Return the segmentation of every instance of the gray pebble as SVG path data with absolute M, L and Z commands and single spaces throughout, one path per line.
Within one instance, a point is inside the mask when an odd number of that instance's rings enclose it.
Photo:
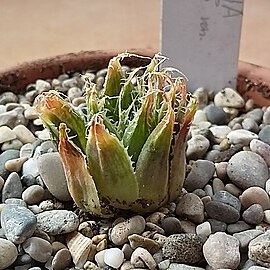
M 5 182 L 2 192 L 2 202 L 9 198 L 21 198 L 22 192 L 22 184 L 19 176 L 16 172 L 12 172 L 8 177 L 6 181 Z
M 203 259 L 202 248 L 203 242 L 201 237 L 195 234 L 176 234 L 169 236 L 166 240 L 162 249 L 163 254 L 164 258 L 168 259 L 172 262 L 185 263 L 193 264 L 201 262 Z
M 226 114 L 222 108 L 220 107 L 215 106 L 214 104 L 210 104 L 204 108 L 204 110 L 206 114 L 207 120 L 213 124 L 215 124 L 222 125 L 227 123 L 227 119 Z
M 208 103 L 208 90 L 202 87 L 200 87 L 195 90 L 193 94 L 196 98 L 198 103 L 198 108 L 201 109 L 205 107 Z
M 161 225 L 167 235 L 175 234 L 183 232 L 182 231 L 181 224 L 180 220 L 175 217 L 166 217 L 161 221 Z
M 259 132 L 259 127 L 257 123 L 254 119 L 250 118 L 245 118 L 242 123 L 242 127 L 246 130 L 248 130 L 252 132 L 257 133 Z
M 260 231 L 262 230 L 253 229 L 249 229 L 251 230 L 246 230 L 241 232 L 235 233 L 232 235 L 235 237 L 239 240 L 240 244 L 240 247 L 241 251 L 247 252 L 248 248 L 248 246 L 249 242 L 264 232 Z
M 212 267 L 216 269 L 224 269 L 228 268 L 231 269 L 235 269 L 239 266 L 240 260 L 239 243 L 238 239 L 223 232 L 218 232 L 210 236 L 204 244 L 203 247 L 203 253 L 206 260 L 208 264 Z
M 112 242 L 116 245 L 121 245 L 127 242 L 128 240 L 128 236 L 134 234 L 140 234 L 144 231 L 145 227 L 145 221 L 143 217 L 138 215 L 130 218 L 125 221 L 119 223 L 114 226 L 111 231 L 111 238 Z
M 191 192 L 195 190 L 195 189 L 202 188 L 206 185 L 213 176 L 215 171 L 215 166 L 213 162 L 205 160 L 198 160 L 193 163 L 191 170 L 186 179 L 184 183 L 184 187 L 185 187 L 187 191 Z
M 7 126 L 11 128 L 11 129 L 20 124 L 26 125 L 27 124 L 27 120 L 25 118 L 23 114 L 23 108 L 16 108 L 11 111 L 7 111 L 7 112 L 1 114 L 0 117 L 0 126 Z
M 238 144 L 245 145 L 245 146 L 249 145 L 250 141 L 258 138 L 258 135 L 255 133 L 248 130 L 242 129 L 237 129 L 239 130 L 234 130 L 227 134 L 227 138 L 228 138 L 230 143 L 233 144 Z
M 257 139 L 253 139 L 250 143 L 250 147 L 251 151 L 260 155 L 265 161 L 269 168 L 270 166 L 270 145 L 262 141 Z
M 191 160 L 196 160 L 203 157 L 206 153 L 210 145 L 210 144 L 209 140 L 202 135 L 196 135 L 189 140 L 188 140 L 187 144 L 187 148 L 186 153 L 187 159 Z
M 212 233 L 221 232 L 225 232 L 227 228 L 227 224 L 224 222 L 217 220 L 213 219 L 209 218 L 211 219 L 208 219 L 209 224 L 210 222 L 211 228 Z
M 51 87 L 50 83 L 44 80 L 38 79 L 35 84 L 35 87 L 39 94 L 43 92 L 47 91 L 51 89 Z
M 211 201 L 207 203 L 206 202 L 205 208 L 206 212 L 209 217 L 217 220 L 222 221 L 226 223 L 233 223 L 239 220 L 240 216 L 240 215 L 239 211 L 235 208 L 227 204 L 217 201 Z
M 18 253 L 17 247 L 10 241 L 5 239 L 0 238 L 0 259 L 1 257 L 0 264 L 0 269 L 8 269 L 8 267 L 12 265 L 12 263 L 16 260 Z
M 216 201 L 224 203 L 233 207 L 238 211 L 240 212 L 241 208 L 241 203 L 239 199 L 228 192 L 226 191 L 220 191 L 216 193 L 212 198 L 213 201 Z
M 266 110 L 268 111 L 264 112 L 263 117 L 263 122 L 262 120 L 263 124 L 268 125 L 270 124 L 270 110 Z
M 256 108 L 250 111 L 246 114 L 246 117 L 252 118 L 254 120 L 258 123 L 260 123 L 262 121 L 263 113 L 263 112 L 261 108 Z
M 27 205 L 22 199 L 18 198 L 8 198 L 10 199 L 6 199 L 4 203 L 7 204 L 13 204 L 25 207 L 27 207 Z
M 210 131 L 211 131 L 215 139 L 214 143 L 221 143 L 231 131 L 231 128 L 227 126 L 223 125 L 219 125 L 221 126 L 214 126 L 210 127 Z
M 20 140 L 16 139 L 3 143 L 1 148 L 2 152 L 3 152 L 10 149 L 20 150 L 23 145 L 23 144 Z
M 22 199 L 29 205 L 31 205 L 39 203 L 43 199 L 44 195 L 44 190 L 41 186 L 37 185 L 32 185 L 25 189 L 22 194 Z
M 77 78 L 70 78 L 68 79 L 67 79 L 62 82 L 62 86 L 67 90 L 71 88 L 72 87 L 78 87 L 78 83 L 76 79 Z
M 212 187 L 213 185 L 213 190 L 214 194 L 215 194 L 220 191 L 224 191 L 225 188 L 224 184 L 221 179 L 218 178 L 214 178 L 213 180 Z
M 264 216 L 264 212 L 262 207 L 260 204 L 254 203 L 256 204 L 253 204 L 249 207 L 243 212 L 242 217 L 244 221 L 250 224 L 258 225 L 259 224 L 263 221 Z
M 27 175 L 22 175 L 21 180 L 23 186 L 25 187 L 29 187 L 29 186 L 37 184 L 37 180 L 36 179 L 33 175 L 29 174 L 25 174 Z
M 239 196 L 242 192 L 242 190 L 235 185 L 231 183 L 229 183 L 225 185 L 225 190 L 227 191 L 236 197 L 240 197 Z
M 187 218 L 191 221 L 198 224 L 202 223 L 204 219 L 204 207 L 203 203 L 200 198 L 196 195 L 192 193 L 187 193 L 180 199 L 176 207 L 176 212 L 175 210 L 176 215 L 180 216 L 181 217 Z
M 9 204 L 8 204 L 4 206 L 4 207 L 1 214 L 1 224 L 4 230 L 4 231 L 6 238 L 16 244 L 20 244 L 22 243 L 33 234 L 36 228 L 36 218 L 34 214 L 28 209 L 25 207 L 19 205 Z
M 6 161 L 10 160 L 11 159 L 15 159 L 19 157 L 19 151 L 17 150 L 9 149 L 11 150 L 7 150 L 1 154 L 0 155 L 0 177 L 1 175 L 5 180 L 10 173 L 7 169 L 6 171 L 5 165 Z
M 22 246 L 25 252 L 31 256 L 34 260 L 44 263 L 47 262 L 50 257 L 52 253 L 52 248 L 51 244 L 47 241 L 41 238 L 35 237 L 29 237 L 22 245 Z
M 33 144 L 27 143 L 28 144 L 24 144 L 20 149 L 20 157 L 26 157 L 31 158 L 34 152 L 34 149 Z
M 234 90 L 230 88 L 224 88 L 224 89 L 215 94 L 214 101 L 215 105 L 221 107 L 239 108 L 243 108 L 245 106 L 245 102 L 243 98 Z
M 18 102 L 18 98 L 17 95 L 12 92 L 5 92 L 1 94 L 0 97 L 0 105 L 5 105 L 9 103 L 16 103 Z
M 0 129 L 0 144 L 16 139 L 16 134 L 7 126 L 1 126 Z
M 248 187 L 255 186 L 264 187 L 267 180 L 269 176 L 267 164 L 261 156 L 255 153 L 248 151 L 241 151 L 233 156 L 228 162 L 227 173 L 230 179 L 234 184 L 243 189 L 250 188 Z
M 196 230 L 196 234 L 202 237 L 202 239 L 206 240 L 209 235 L 210 235 L 212 231 L 211 230 L 211 225 L 209 221 L 206 221 L 202 223 L 198 225 L 197 224 Z
M 258 136 L 260 140 L 268 144 L 269 146 L 270 144 L 270 125 L 267 125 L 263 127 L 259 133 Z
M 232 235 L 232 234 L 248 230 L 253 228 L 253 226 L 249 224 L 248 224 L 244 221 L 240 220 L 240 221 L 235 222 L 237 223 L 229 224 L 227 227 L 227 232 Z
M 52 261 L 52 266 L 54 270 L 62 270 L 66 268 L 71 265 L 72 259 L 71 254 L 69 250 L 66 248 L 64 248 L 60 250 L 54 255 L 54 257 Z
M 38 163 L 37 158 L 33 157 L 34 158 L 30 158 L 23 163 L 22 170 L 22 175 L 30 175 L 28 174 L 35 176 L 33 177 L 37 177 L 39 174 Z
M 204 270 L 204 268 L 193 266 L 192 266 L 185 264 L 171 263 L 168 269 L 169 270 Z
M 270 248 L 270 236 L 269 231 L 258 236 L 252 240 L 250 242 L 248 248 L 248 258 L 254 261 L 261 266 L 267 267 L 270 268 L 270 254 L 268 251 Z
M 74 213 L 70 211 L 66 210 L 52 210 L 48 211 L 45 211 L 36 215 L 37 219 L 37 229 L 38 229 L 47 233 L 51 235 L 55 235 L 67 233 L 71 232 L 76 230 L 79 225 L 79 220 L 78 216 Z
M 60 156 L 58 152 L 51 152 L 53 153 L 48 153 L 41 155 L 38 159 L 38 166 L 39 172 L 46 186 L 50 192 L 52 194 L 58 199 L 62 201 L 67 201 L 71 200 L 71 197 L 69 191 L 68 192 L 67 182 L 64 171 L 62 163 L 60 159 Z

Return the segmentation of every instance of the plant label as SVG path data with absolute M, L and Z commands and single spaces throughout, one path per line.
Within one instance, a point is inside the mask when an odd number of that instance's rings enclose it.
M 185 74 L 188 79 L 188 86 L 190 91 L 194 91 L 197 87 L 204 87 L 215 92 L 220 90 L 225 87 L 236 87 L 237 70 L 238 66 L 239 50 L 244 0 L 162 0 L 162 11 L 161 50 L 163 55 L 167 56 L 169 65 L 175 67 Z

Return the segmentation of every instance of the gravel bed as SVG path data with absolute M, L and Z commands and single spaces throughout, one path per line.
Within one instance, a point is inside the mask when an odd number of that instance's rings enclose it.
M 83 113 L 85 109 L 83 85 L 84 81 L 79 73 L 63 74 L 52 80 L 39 80 L 28 86 L 24 95 L 16 95 L 10 92 L 0 93 L 0 213 L 1 217 L 0 230 L 0 269 L 32 270 L 45 269 L 85 269 L 89 270 L 106 269 L 160 269 L 207 270 L 222 269 L 262 270 L 270 268 L 270 202 L 269 198 L 270 186 L 269 172 L 270 162 L 270 107 L 256 108 L 252 100 L 245 101 L 232 89 L 226 88 L 215 94 L 199 87 L 194 94 L 199 102 L 199 108 L 195 115 L 189 134 L 186 151 L 187 161 L 186 178 L 182 194 L 177 200 L 153 213 L 144 215 L 128 213 L 109 219 L 101 219 L 82 212 L 74 205 L 69 194 L 61 162 L 55 147 L 32 106 L 35 97 L 42 92 L 52 89 L 58 90 L 68 97 L 71 103 Z M 89 71 L 85 72 L 89 79 L 96 82 L 101 90 L 107 70 L 103 69 L 95 73 Z M 129 67 L 124 67 L 125 72 L 129 72 Z

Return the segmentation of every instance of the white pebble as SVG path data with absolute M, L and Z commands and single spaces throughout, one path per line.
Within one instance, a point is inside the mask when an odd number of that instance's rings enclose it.
M 124 255 L 123 251 L 118 248 L 109 248 L 111 249 L 107 249 L 104 255 L 104 260 L 105 264 L 117 269 L 118 268 L 120 267 L 124 260 Z
M 16 134 L 7 126 L 1 126 L 0 129 L 0 144 L 2 143 L 16 139 Z
M 33 143 L 35 140 L 36 139 L 32 132 L 25 126 L 23 125 L 17 125 L 17 126 L 13 128 L 13 131 L 16 135 L 18 140 L 19 139 L 22 143 L 26 144 L 27 143 Z

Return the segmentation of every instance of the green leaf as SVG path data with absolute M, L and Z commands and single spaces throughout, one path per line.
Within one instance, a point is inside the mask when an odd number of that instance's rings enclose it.
M 86 153 L 87 153 L 87 161 L 90 172 L 95 182 L 102 201 L 120 209 L 128 209 L 138 197 L 138 188 L 131 162 L 126 150 L 117 138 L 106 130 L 99 117 L 94 121 L 90 127 Z
M 58 141 L 59 135 L 58 130 L 60 123 L 65 123 L 70 130 L 70 136 L 72 137 L 72 141 L 80 148 L 85 152 L 86 142 L 86 131 L 85 122 L 82 116 L 71 107 L 71 105 L 66 101 L 55 91 L 51 89 L 51 91 L 43 93 L 36 98 L 34 105 L 37 112 L 39 116 L 51 133 L 54 139 Z
M 156 127 L 152 132 L 145 143 L 139 156 L 136 167 L 135 174 L 139 187 L 139 195 L 144 204 L 145 209 L 140 210 L 151 211 L 156 209 L 167 201 L 169 197 L 168 191 L 169 161 L 169 155 L 174 123 L 174 116 L 173 109 L 169 105 L 167 113 L 160 123 Z
M 85 159 L 85 157 L 79 148 L 69 141 L 67 137 L 67 129 L 66 125 L 62 122 L 59 129 L 59 150 L 60 156 L 64 169 L 67 181 L 69 191 L 74 201 L 82 210 L 87 211 L 100 216 L 110 216 L 111 214 L 108 209 L 101 207 L 99 198 L 97 190 L 94 182 L 92 177 L 89 173 Z
M 136 162 L 143 146 L 148 137 L 153 129 L 153 112 L 154 92 L 146 96 L 143 102 L 141 109 L 130 125 L 127 129 L 123 137 L 124 146 L 128 148 L 128 154 L 132 157 L 132 161 Z

